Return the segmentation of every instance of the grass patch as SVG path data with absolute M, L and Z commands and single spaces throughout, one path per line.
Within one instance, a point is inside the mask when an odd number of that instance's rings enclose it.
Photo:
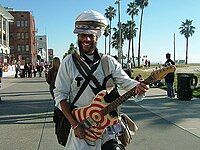
M 193 90 L 193 96 L 196 97 L 200 98 L 200 87 L 199 87 Z

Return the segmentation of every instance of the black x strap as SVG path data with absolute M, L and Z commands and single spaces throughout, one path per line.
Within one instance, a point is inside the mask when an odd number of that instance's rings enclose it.
M 99 59 L 91 68 L 91 69 L 87 66 L 85 62 L 81 59 L 80 55 L 76 52 L 75 51 L 72 55 L 73 60 L 79 72 L 85 79 L 84 83 L 83 83 L 75 97 L 72 103 L 71 104 L 71 105 L 75 104 L 75 103 L 83 92 L 89 83 L 91 79 L 97 88 L 99 92 L 101 90 L 103 89 L 102 87 L 96 78 L 93 74 L 94 72 L 97 68 L 100 62 Z M 90 86 L 95 94 L 96 94 L 96 92 L 94 88 Z

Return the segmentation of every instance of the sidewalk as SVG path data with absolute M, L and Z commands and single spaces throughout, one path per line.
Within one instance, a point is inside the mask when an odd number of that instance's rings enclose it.
M 54 124 L 52 120 L 53 102 L 49 93 L 47 84 L 44 78 L 14 78 L 8 77 L 3 80 L 4 85 L 8 85 L 0 90 L 0 93 L 2 97 L 2 103 L 0 103 L 0 149 L 7 150 L 52 150 L 63 150 L 62 146 L 58 144 L 54 131 Z M 166 94 L 165 91 L 158 88 L 150 88 L 145 97 L 144 100 L 136 103 L 131 99 L 130 99 L 122 105 L 122 110 L 134 119 L 139 128 L 135 135 L 133 140 L 126 150 L 187 150 L 189 149 L 198 150 L 200 146 L 200 100 L 195 98 L 190 101 L 185 101 L 174 99 L 165 99 Z
M 151 112 L 172 123 L 181 128 L 191 133 L 200 138 L 200 98 L 193 98 L 190 100 L 180 100 L 176 98 L 170 99 L 166 97 L 166 91 L 159 88 L 150 88 L 146 94 L 146 95 L 142 101 L 137 102 L 138 105 Z M 129 100 L 133 100 L 135 99 L 131 99 Z M 124 93 L 124 91 L 121 92 Z
M 48 86 L 44 78 L 20 78 L 4 77 L 3 80 L 3 87 L 0 91 L 0 94 L 2 98 L 2 102 L 0 104 L 0 150 L 58 150 L 63 148 L 58 143 L 54 131 L 54 124 L 52 120 L 53 104 L 49 91 Z
M 190 100 L 180 100 L 176 98 L 172 99 L 166 98 L 166 91 L 163 90 L 158 88 L 151 88 L 147 93 L 147 94 L 143 101 L 137 103 L 139 104 L 139 105 L 148 110 L 154 113 L 167 120 L 181 128 L 199 137 L 200 137 L 200 99 L 198 98 L 193 98 Z

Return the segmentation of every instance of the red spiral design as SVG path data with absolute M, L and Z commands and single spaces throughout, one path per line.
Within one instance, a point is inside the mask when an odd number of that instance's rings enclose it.
M 95 97 L 90 105 L 85 107 L 77 108 L 72 111 L 72 114 L 76 117 L 77 121 L 82 122 L 89 117 L 95 121 L 98 125 L 97 126 L 93 126 L 88 129 L 85 129 L 86 133 L 86 139 L 90 140 L 91 141 L 96 141 L 103 133 L 106 127 L 114 124 L 117 123 L 117 119 L 115 117 L 114 119 L 110 117 L 108 116 L 110 115 L 103 116 L 102 112 L 100 111 L 108 105 L 104 100 L 103 98 L 107 92 L 103 91 L 99 93 L 98 93 L 96 97 Z

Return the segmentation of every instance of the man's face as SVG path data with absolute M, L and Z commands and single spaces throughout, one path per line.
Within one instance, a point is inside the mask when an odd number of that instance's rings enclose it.
M 96 35 L 90 34 L 78 34 L 78 45 L 80 49 L 81 50 L 86 54 L 93 54 L 93 53 L 96 48 L 97 43 L 97 39 Z

